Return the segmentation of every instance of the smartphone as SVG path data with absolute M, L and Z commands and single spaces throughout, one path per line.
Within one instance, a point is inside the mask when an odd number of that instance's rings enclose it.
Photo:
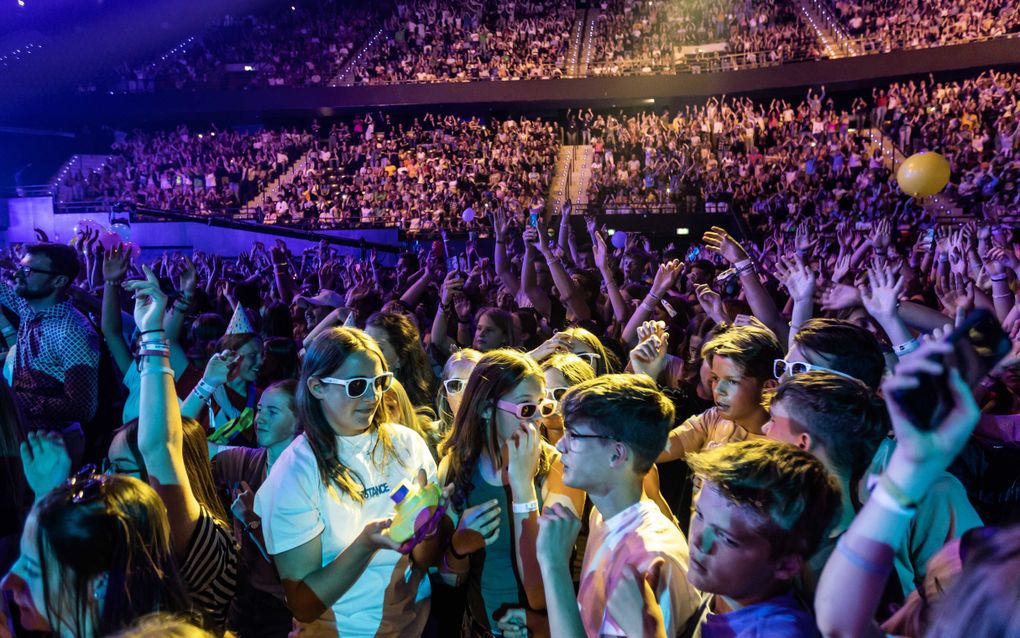
M 1010 352 L 1012 344 L 1008 335 L 1003 329 L 997 318 L 987 309 L 979 308 L 971 312 L 964 320 L 962 324 L 949 335 L 948 340 L 953 346 L 953 352 L 940 361 L 945 367 L 956 367 L 964 380 L 970 387 L 974 387 Z M 924 430 L 932 430 L 954 406 L 950 395 L 947 376 L 922 373 L 919 377 L 920 383 L 914 389 L 893 391 L 893 397 L 917 428 Z
M 854 225 L 856 230 L 871 230 L 872 226 L 871 222 L 858 222 Z
M 686 257 L 686 261 L 690 262 L 695 260 L 700 254 L 700 246 L 695 245 L 691 247 L 691 248 L 688 252 Z
M 466 254 L 462 253 L 457 256 L 458 270 L 465 273 L 469 271 Z
M 538 228 L 539 215 L 538 211 L 532 210 L 530 214 L 529 225 L 535 228 Z

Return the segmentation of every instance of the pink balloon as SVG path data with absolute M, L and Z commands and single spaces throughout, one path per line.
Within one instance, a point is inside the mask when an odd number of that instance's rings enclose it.
M 99 237 L 99 242 L 105 250 L 108 250 L 122 242 L 121 237 L 116 233 L 109 231 L 102 232 Z
M 141 247 L 138 245 L 131 242 L 125 242 L 123 246 L 130 258 L 136 260 L 139 258 L 141 251 Z

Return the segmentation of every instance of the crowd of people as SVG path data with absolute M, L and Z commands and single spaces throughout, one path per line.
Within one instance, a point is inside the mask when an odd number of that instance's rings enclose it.
M 354 72 L 354 82 L 360 84 L 388 84 L 416 82 L 536 79 L 561 77 L 565 72 L 571 32 L 576 18 L 573 4 L 543 0 L 512 0 L 504 3 L 491 0 L 459 0 L 448 2 L 433 0 L 416 0 L 406 3 L 398 3 L 395 14 L 385 23 L 386 40 L 370 50 Z
M 332 127 L 327 138 L 320 139 L 308 153 L 308 159 L 291 183 L 285 185 L 267 206 L 266 221 L 332 227 L 387 226 L 414 232 L 465 229 L 474 218 L 464 213 L 471 208 L 480 220 L 470 226 L 476 229 L 489 207 L 504 206 L 517 210 L 543 206 L 555 168 L 560 129 L 556 123 L 540 118 L 477 119 L 429 114 L 406 123 L 394 123 L 388 114 L 379 113 L 374 119 L 371 114 Z
M 874 88 L 871 97 L 832 98 L 823 87 L 809 90 L 801 100 L 712 97 L 703 104 L 663 110 L 569 111 L 562 121 L 533 117 L 483 119 L 431 114 L 402 121 L 380 111 L 305 129 L 251 132 L 211 130 L 198 135 L 183 127 L 168 132 L 123 134 L 113 146 L 114 155 L 101 169 L 86 176 L 73 168 L 59 185 L 60 202 L 118 202 L 204 214 L 233 214 L 250 203 L 244 215 L 262 222 L 318 227 L 396 227 L 413 232 L 488 228 L 487 211 L 503 205 L 514 211 L 543 206 L 555 172 L 559 143 L 592 145 L 587 200 L 595 209 L 612 213 L 642 209 L 663 212 L 701 211 L 706 203 L 746 215 L 753 226 L 775 224 L 776 215 L 844 217 L 852 212 L 865 224 L 895 209 L 906 224 L 921 212 L 915 201 L 898 190 L 890 177 L 901 158 L 923 151 L 937 151 L 949 158 L 953 177 L 943 197 L 966 212 L 1000 216 L 1020 202 L 1020 123 L 1017 118 L 1018 74 L 991 70 L 969 79 L 939 82 L 931 78 Z M 266 185 L 294 166 L 292 174 L 272 191 Z M 897 149 L 896 155 L 876 142 L 883 136 Z
M 1017 108 L 1020 91 L 1020 74 L 990 70 L 974 78 L 955 82 L 929 82 L 893 84 L 887 92 L 875 94 L 876 108 L 881 108 L 885 131 L 906 155 L 925 150 L 940 150 L 950 161 L 955 176 L 949 192 L 957 202 L 969 210 L 980 207 L 992 214 L 1009 209 L 1014 211 L 1020 200 L 1017 184 L 1020 179 L 1020 125 Z
M 1020 32 L 1020 15 L 1016 4 L 1001 0 L 980 0 L 976 2 L 956 3 L 943 0 L 882 0 L 878 2 L 854 2 L 846 0 L 833 0 L 834 14 L 845 27 L 848 34 L 866 44 L 868 48 L 886 51 L 913 48 L 925 48 L 959 43 Z
M 879 110 L 864 103 L 838 115 L 823 90 L 797 105 L 714 99 L 704 107 L 661 117 L 574 115 L 625 175 L 658 163 L 657 151 L 698 137 L 696 172 L 740 175 L 740 167 L 766 165 L 789 142 L 798 162 L 815 162 L 810 178 L 762 169 L 759 189 L 746 191 L 749 234 L 715 228 L 685 246 L 634 233 L 610 243 L 606 228 L 590 217 L 576 229 L 570 209 L 544 216 L 520 184 L 502 184 L 499 170 L 540 149 L 555 128 L 536 119 L 494 124 L 427 116 L 407 127 L 379 116 L 339 125 L 320 140 L 312 170 L 326 170 L 335 158 L 356 189 L 382 199 L 429 197 L 436 184 L 474 177 L 474 189 L 491 191 L 491 241 L 437 242 L 401 254 L 391 266 L 372 251 L 357 259 L 325 245 L 294 255 L 282 241 L 230 257 L 171 253 L 142 264 L 123 246 L 98 243 L 98 232 L 82 227 L 74 247 L 45 242 L 14 246 L 2 263 L 0 334 L 9 348 L 0 387 L 1 563 L 7 604 L 0 631 L 49 631 L 61 636 L 137 635 L 189 623 L 215 635 L 730 636 L 1015 635 L 1018 523 L 1016 414 L 1020 412 L 1020 246 L 1014 228 L 995 218 L 944 226 L 891 190 L 848 131 L 871 120 L 882 127 L 911 103 L 941 93 L 951 117 L 1002 108 L 1013 96 L 996 88 L 1014 77 L 986 74 L 964 86 L 901 84 Z M 408 515 L 399 495 L 436 484 L 434 508 Z M 759 165 L 734 162 L 762 144 Z
M 595 54 L 588 70 L 594 75 L 607 76 L 642 74 L 674 73 L 695 68 L 708 69 L 777 64 L 794 60 L 821 58 L 821 47 L 815 35 L 802 20 L 796 4 L 771 0 L 698 0 L 694 2 L 667 0 L 608 0 L 603 2 L 592 47 Z
M 144 66 L 123 65 L 117 90 L 130 92 L 165 90 L 236 89 L 272 86 L 328 86 L 347 62 L 380 28 L 386 4 L 331 0 L 280 5 L 267 13 L 238 16 L 228 15 L 176 50 Z
M 197 134 L 182 125 L 170 131 L 118 133 L 109 159 L 97 170 L 85 174 L 80 165 L 74 166 L 59 182 L 58 202 L 90 202 L 123 203 L 159 209 L 210 215 L 234 214 L 265 190 L 274 179 L 286 171 L 310 144 L 312 133 L 294 130 L 258 131 L 219 130 L 215 128 Z
M 546 0 L 412 0 L 407 2 L 345 3 L 334 0 L 319 0 L 280 6 L 264 13 L 239 16 L 229 15 L 164 55 L 144 65 L 124 63 L 116 90 L 128 91 L 230 89 L 271 86 L 328 86 L 333 80 L 361 84 L 562 78 L 572 64 L 568 58 L 572 30 L 587 13 L 571 4 Z M 794 3 L 771 0 L 604 0 L 591 8 L 599 13 L 588 68 L 591 75 L 608 76 L 726 70 L 824 57 L 821 43 Z M 863 51 L 934 47 L 1018 33 L 1020 26 L 1016 5 L 998 0 L 962 3 L 891 0 L 867 3 L 834 1 L 831 10 Z M 350 74 L 341 79 L 340 70 L 351 60 Z M 351 58 L 370 42 L 362 58 Z

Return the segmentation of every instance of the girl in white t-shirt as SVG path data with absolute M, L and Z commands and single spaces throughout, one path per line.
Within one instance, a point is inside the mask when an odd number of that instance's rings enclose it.
M 398 552 L 399 545 L 385 531 L 396 509 L 390 495 L 401 481 L 416 479 L 421 471 L 434 482 L 437 470 L 424 439 L 407 427 L 385 422 L 381 399 L 393 380 L 377 343 L 362 331 L 351 328 L 335 328 L 318 335 L 306 352 L 296 399 L 305 431 L 283 452 L 255 498 L 255 510 L 261 519 L 267 550 L 272 554 L 301 635 L 382 636 L 420 636 L 428 615 L 430 590 L 425 568 L 436 560 L 433 541 L 419 543 L 409 556 Z

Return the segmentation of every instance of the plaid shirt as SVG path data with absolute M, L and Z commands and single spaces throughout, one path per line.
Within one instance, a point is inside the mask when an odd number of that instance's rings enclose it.
M 13 373 L 12 387 L 31 429 L 58 429 L 72 422 L 86 423 L 95 416 L 98 400 L 98 369 L 100 357 L 100 347 L 98 335 L 89 320 L 67 299 L 38 313 L 7 284 L 0 284 L 0 303 L 16 312 L 20 317 Z

